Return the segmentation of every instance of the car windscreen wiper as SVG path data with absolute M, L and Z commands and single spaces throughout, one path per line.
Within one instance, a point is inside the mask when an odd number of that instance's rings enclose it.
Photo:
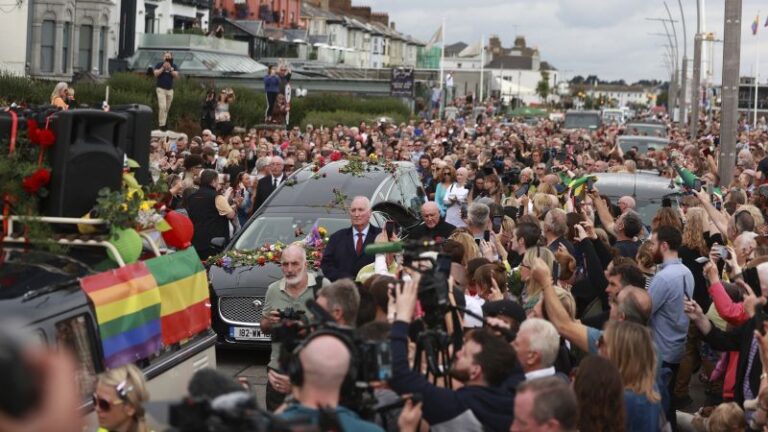
M 26 302 L 47 294 L 75 285 L 79 281 L 75 280 L 69 280 L 63 281 L 40 288 L 27 291 L 22 297 L 21 301 Z

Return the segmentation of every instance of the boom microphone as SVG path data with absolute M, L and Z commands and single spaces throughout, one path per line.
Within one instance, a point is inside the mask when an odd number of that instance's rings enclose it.
M 376 244 L 376 243 L 365 246 L 364 253 L 367 255 L 371 255 L 391 253 L 398 253 L 408 249 L 419 249 L 426 250 L 442 244 L 442 241 L 428 240 L 403 240 L 394 242 L 382 243 Z

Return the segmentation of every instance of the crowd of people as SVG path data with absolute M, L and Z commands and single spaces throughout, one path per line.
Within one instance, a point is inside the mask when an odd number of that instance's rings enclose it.
M 621 124 L 605 124 L 594 130 L 564 131 L 557 123 L 544 119 L 534 126 L 485 114 L 472 118 L 471 105 L 459 103 L 455 119 L 403 123 L 380 123 L 238 133 L 205 129 L 199 137 L 153 138 L 150 165 L 155 176 L 169 182 L 168 207 L 188 213 L 195 227 L 193 243 L 202 259 L 217 252 L 209 242 L 214 237 L 230 238 L 291 173 L 321 159 L 350 158 L 408 161 L 416 164 L 425 193 L 421 225 L 393 236 L 371 224 L 371 204 L 366 197 L 354 197 L 349 205 L 350 227 L 331 234 L 318 274 L 309 269 L 301 246 L 289 246 L 281 256 L 283 277 L 268 288 L 261 325 L 266 332 L 281 322 L 281 309 L 306 310 L 305 299 L 315 299 L 339 325 L 352 328 L 371 340 L 389 341 L 392 355 L 392 377 L 375 385 L 379 402 L 419 394 L 421 403 L 410 399 L 398 414 L 365 421 L 344 405 L 343 386 L 356 359 L 347 341 L 326 333 L 311 337 L 294 353 L 300 365 L 287 368 L 278 361 L 279 344 L 273 344 L 265 405 L 286 418 L 318 417 L 323 408 L 333 408 L 345 430 L 412 430 L 428 425 L 436 430 L 587 431 L 717 431 L 768 430 L 768 338 L 764 337 L 768 286 L 768 245 L 765 219 L 768 206 L 767 130 L 763 121 L 756 129 L 740 121 L 734 177 L 719 178 L 719 121 L 701 119 L 698 136 L 692 138 L 663 115 L 653 119 L 667 126 L 670 144 L 664 151 L 621 151 L 616 138 L 629 132 Z M 400 254 L 364 255 L 363 245 L 398 241 L 398 235 L 438 241 L 438 250 L 422 254 L 434 259 L 438 253 L 450 257 L 448 297 L 459 313 L 447 313 L 444 326 L 460 339 L 449 342 L 450 382 L 437 385 L 412 367 L 414 334 L 419 332 L 425 311 L 417 305 L 421 273 L 403 264 Z M 651 171 L 674 182 L 682 168 L 699 178 L 701 187 L 680 186 L 678 203 L 667 201 L 649 218 L 643 218 L 631 191 L 613 201 L 590 184 L 582 193 L 567 187 L 566 179 L 607 172 Z M 124 400 L 104 393 L 104 400 Z
M 462 350 L 454 353 L 453 375 L 461 390 L 434 388 L 397 366 L 390 387 L 398 393 L 424 393 L 424 419 L 433 426 L 482 424 L 495 430 L 537 430 L 547 424 L 559 424 L 559 430 L 761 430 L 768 401 L 768 375 L 762 369 L 768 346 L 761 333 L 762 309 L 768 289 L 768 249 L 764 244 L 768 165 L 764 145 L 768 140 L 765 127 L 751 128 L 740 122 L 738 156 L 733 179 L 718 178 L 719 120 L 701 122 L 699 136 L 691 140 L 665 117 L 671 145 L 663 151 L 620 151 L 615 138 L 629 132 L 619 124 L 607 124 L 593 131 L 562 131 L 557 124 L 544 119 L 534 126 L 484 115 L 472 119 L 468 106 L 453 120 L 315 128 L 278 130 L 262 135 L 251 129 L 245 136 L 215 137 L 208 129 L 199 137 L 157 143 L 153 161 L 161 161 L 155 168 L 170 174 L 173 206 L 186 209 L 196 226 L 213 226 L 195 206 L 198 178 L 208 194 L 209 217 L 222 219 L 217 235 L 233 233 L 291 173 L 321 158 L 375 157 L 389 161 L 411 161 L 417 166 L 426 195 L 421 225 L 410 231 L 410 237 L 441 240 L 441 252 L 451 256 L 451 299 L 474 314 L 462 316 L 459 324 L 468 335 Z M 332 235 L 321 268 L 327 283 L 354 280 L 360 284 L 358 318 L 345 324 L 363 326 L 369 321 L 389 322 L 395 366 L 406 351 L 410 315 L 388 300 L 387 292 L 404 270 L 395 256 L 368 257 L 361 253 L 362 244 L 394 241 L 369 223 L 370 203 L 360 196 L 350 206 L 351 227 Z M 701 179 L 701 190 L 683 188 L 678 206 L 663 206 L 648 220 L 642 219 L 631 192 L 613 202 L 593 187 L 579 197 L 564 186 L 563 177 L 575 178 L 593 173 L 649 170 L 674 181 L 681 166 Z M 316 274 L 302 283 L 293 272 L 268 297 L 298 308 Z M 274 362 L 270 363 L 269 408 L 277 408 L 292 386 Z M 692 381 L 703 382 L 705 404 L 693 417 L 681 411 L 695 411 L 689 391 Z M 483 328 L 491 324 L 508 328 L 517 336 L 498 346 L 501 337 Z M 212 234 L 195 244 L 205 249 Z

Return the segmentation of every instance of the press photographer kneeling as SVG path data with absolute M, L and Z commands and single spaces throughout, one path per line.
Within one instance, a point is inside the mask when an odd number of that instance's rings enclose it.
M 483 430 L 508 431 L 513 420 L 514 396 L 498 388 L 512 371 L 516 361 L 514 350 L 505 340 L 487 329 L 476 330 L 468 334 L 461 349 L 455 353 L 455 358 L 449 370 L 451 376 L 462 383 L 463 387 L 457 390 L 438 387 L 430 383 L 424 375 L 411 369 L 408 363 L 408 339 L 409 327 L 413 319 L 417 299 L 422 288 L 418 287 L 421 277 L 418 273 L 413 273 L 411 281 L 400 284 L 396 289 L 395 302 L 396 315 L 391 334 L 391 340 L 393 375 L 389 385 L 399 394 L 417 393 L 422 395 L 424 420 L 428 422 L 433 430 L 449 430 L 478 431 Z

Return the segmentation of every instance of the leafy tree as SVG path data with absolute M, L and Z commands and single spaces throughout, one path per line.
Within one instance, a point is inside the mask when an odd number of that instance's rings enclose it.
M 542 102 L 546 102 L 546 100 L 551 91 L 549 83 L 549 72 L 545 70 L 541 70 L 541 78 L 537 85 L 536 90 L 537 95 L 539 96 Z
M 570 84 L 576 85 L 580 85 L 584 83 L 585 81 L 584 77 L 580 75 L 576 75 L 570 80 Z
M 591 85 L 595 85 L 600 83 L 600 82 L 599 78 L 595 75 L 590 75 L 584 80 L 585 84 Z

